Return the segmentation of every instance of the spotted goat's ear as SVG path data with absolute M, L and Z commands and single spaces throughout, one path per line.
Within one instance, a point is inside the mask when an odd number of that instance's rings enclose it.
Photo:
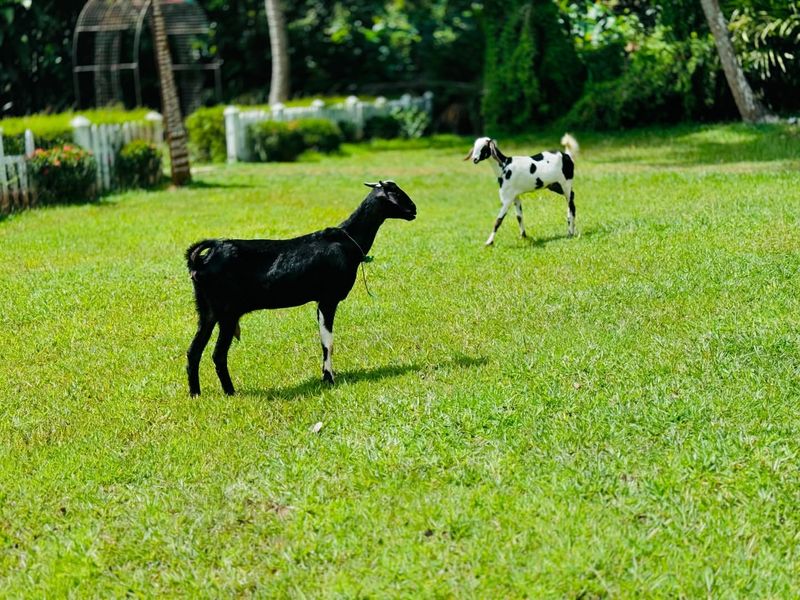
M 382 183 L 380 182 L 364 182 L 364 185 L 371 188 L 380 188 L 382 187 Z
M 473 153 L 473 149 L 471 148 L 463 159 L 465 161 L 466 161 L 472 158 Z

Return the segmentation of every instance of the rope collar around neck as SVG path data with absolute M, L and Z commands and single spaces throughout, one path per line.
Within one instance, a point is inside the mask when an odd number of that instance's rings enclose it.
M 338 229 L 344 233 L 353 243 L 358 248 L 362 255 L 361 263 L 362 271 L 362 276 L 366 291 L 369 297 L 374 298 L 373 294 L 371 292 L 368 287 L 367 282 L 365 268 L 364 264 L 373 261 L 373 257 L 366 254 L 356 240 L 343 228 L 339 227 Z

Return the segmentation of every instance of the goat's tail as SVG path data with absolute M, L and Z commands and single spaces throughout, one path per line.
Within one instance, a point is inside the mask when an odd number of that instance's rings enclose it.
M 197 273 L 205 264 L 207 259 L 218 244 L 218 240 L 204 240 L 191 245 L 186 251 L 187 266 L 191 277 L 195 282 L 197 279 Z
M 565 147 L 566 151 L 573 159 L 577 157 L 580 147 L 576 139 L 569 133 L 565 133 L 562 137 L 560 143 Z

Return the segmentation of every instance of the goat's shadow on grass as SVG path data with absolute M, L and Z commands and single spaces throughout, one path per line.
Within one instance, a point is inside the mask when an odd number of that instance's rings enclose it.
M 408 373 L 430 371 L 449 368 L 460 368 L 464 369 L 481 366 L 487 363 L 487 359 L 483 357 L 472 357 L 464 355 L 458 355 L 449 360 L 433 364 L 422 364 L 415 362 L 407 364 L 386 365 L 378 367 L 370 368 L 347 370 L 336 373 L 336 384 L 332 386 L 322 381 L 320 377 L 312 377 L 298 384 L 292 386 L 263 389 L 241 389 L 238 393 L 244 396 L 256 396 L 269 400 L 291 400 L 328 389 L 335 389 L 337 385 L 364 382 L 375 382 L 404 375 Z
M 543 237 L 539 237 L 529 234 L 523 241 L 525 242 L 524 247 L 531 248 L 541 248 L 551 243 L 566 240 L 578 240 L 585 237 L 592 237 L 604 233 L 602 230 L 596 229 L 592 229 L 585 231 L 580 231 L 574 236 L 570 236 L 566 233 L 559 234 Z

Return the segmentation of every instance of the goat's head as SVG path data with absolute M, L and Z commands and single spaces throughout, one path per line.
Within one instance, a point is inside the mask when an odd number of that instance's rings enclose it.
M 374 190 L 369 194 L 382 202 L 382 206 L 388 213 L 387 218 L 398 218 L 410 221 L 416 219 L 416 206 L 404 191 L 394 181 L 388 180 L 375 183 L 366 183 L 364 184 Z
M 488 137 L 481 137 L 476 139 L 472 148 L 464 158 L 463 160 L 467 160 L 472 159 L 473 163 L 476 164 L 492 156 L 494 151 L 492 149 L 495 144 L 494 140 Z

